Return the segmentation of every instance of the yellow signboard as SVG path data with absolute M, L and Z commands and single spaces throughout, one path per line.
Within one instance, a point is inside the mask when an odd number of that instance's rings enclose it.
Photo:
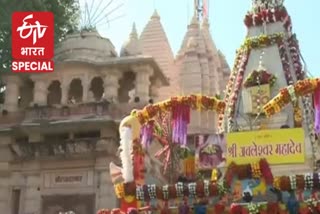
M 235 162 L 237 164 L 245 164 L 260 160 L 262 158 L 266 158 L 269 164 L 282 164 L 305 163 L 305 154 L 304 133 L 303 129 L 299 128 L 295 128 L 293 129 L 262 130 L 258 131 L 230 133 L 226 137 L 227 145 L 227 163 Z

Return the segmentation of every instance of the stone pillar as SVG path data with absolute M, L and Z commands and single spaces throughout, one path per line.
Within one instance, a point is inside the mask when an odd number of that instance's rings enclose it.
M 135 97 L 139 97 L 141 103 L 142 102 L 148 102 L 150 98 L 150 84 L 151 86 L 150 78 L 153 74 L 153 69 L 149 66 L 137 66 L 133 67 L 133 71 L 134 71 L 136 75 L 135 86 Z
M 61 86 L 61 105 L 65 105 L 68 104 L 68 97 L 69 87 L 69 83 L 66 81 L 62 81 Z
M 20 92 L 19 90 L 22 82 L 18 76 L 6 76 L 3 78 L 6 85 L 4 108 L 4 109 L 10 112 L 14 112 L 18 110 L 18 98 L 20 94 Z
M 10 202 L 10 198 L 7 196 L 10 196 L 10 193 L 9 188 L 10 190 L 9 183 L 9 177 L 0 175 L 0 210 L 4 213 L 10 213 L 10 205 L 9 207 Z
M 109 170 L 105 169 L 100 169 L 96 171 L 97 174 L 99 190 L 96 193 L 96 210 L 102 209 L 105 208 L 112 208 L 117 207 L 117 200 L 115 195 L 114 190 L 113 184 L 112 184 L 110 175 Z
M 26 176 L 26 185 L 24 197 L 24 212 L 22 213 L 40 213 L 41 211 L 41 194 L 40 189 L 41 179 L 40 175 L 30 175 Z
M 122 75 L 119 70 L 115 70 L 117 69 L 111 71 L 105 72 L 107 73 L 105 77 L 104 78 L 104 99 L 106 99 L 109 101 L 117 102 L 118 100 L 118 90 L 120 86 L 119 83 L 119 81 Z
M 83 94 L 82 98 L 82 102 L 85 103 L 89 101 L 89 96 L 88 98 L 89 93 L 89 89 L 90 83 L 89 85 L 88 81 L 86 81 L 82 80 Z
M 36 104 L 40 106 L 44 106 L 47 105 L 48 86 L 48 85 L 47 81 L 40 79 L 33 79 L 34 81 L 34 91 L 33 104 Z
M 150 97 L 153 98 L 153 99 L 158 97 L 159 95 L 159 88 L 156 84 L 156 83 L 150 87 Z

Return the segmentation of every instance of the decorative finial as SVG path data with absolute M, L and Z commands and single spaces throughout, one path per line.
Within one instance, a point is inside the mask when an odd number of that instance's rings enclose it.
M 160 17 L 156 9 L 155 8 L 153 15 L 152 14 L 151 19 L 160 19 Z
M 135 22 L 134 21 L 132 28 L 132 32 L 131 30 L 130 37 L 133 38 L 138 38 L 138 36 Z
M 199 21 L 202 19 L 203 20 L 207 18 L 208 18 L 209 14 L 209 9 L 208 0 L 194 0 L 194 16 L 197 17 L 198 22 Z

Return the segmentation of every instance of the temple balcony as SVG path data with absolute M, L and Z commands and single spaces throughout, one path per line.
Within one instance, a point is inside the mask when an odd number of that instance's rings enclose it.
M 36 106 L 36 105 L 27 108 L 23 111 L 13 113 L 3 112 L 0 118 L 0 129 L 4 129 L 29 123 L 33 122 L 50 121 L 55 121 L 55 122 L 68 120 L 73 122 L 82 121 L 86 119 L 93 119 L 108 120 L 112 121 L 119 122 L 126 116 L 129 115 L 132 109 L 140 109 L 144 107 L 148 103 L 144 102 L 120 103 L 115 104 L 106 102 L 94 102 L 90 103 L 81 103 L 72 105 L 60 106 Z
M 68 139 L 63 141 L 59 140 L 46 140 L 42 142 L 35 143 L 31 143 L 27 140 L 18 142 L 8 145 L 12 156 L 11 160 L 14 161 L 39 160 L 61 159 L 80 158 L 92 158 L 102 156 L 111 156 L 115 158 L 117 153 L 118 144 L 116 139 L 112 138 L 83 138 L 81 139 Z

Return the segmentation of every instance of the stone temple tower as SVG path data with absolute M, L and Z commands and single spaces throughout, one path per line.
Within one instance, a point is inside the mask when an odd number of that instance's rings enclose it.
M 223 96 L 222 92 L 224 88 L 225 81 L 229 75 L 229 68 L 223 55 L 217 49 L 210 34 L 208 17 L 204 17 L 201 22 L 195 13 L 189 25 L 180 49 L 176 58 L 176 62 L 179 72 L 181 93 L 185 95 L 190 94 L 200 94 L 214 96 Z M 191 134 L 195 133 L 199 134 L 212 133 L 216 132 L 217 122 L 217 117 L 211 112 L 192 112 L 191 122 L 189 129 Z
M 188 27 L 182 43 L 181 47 L 176 56 L 173 53 L 159 15 L 156 10 L 144 28 L 139 38 L 140 45 L 136 47 L 142 48 L 143 55 L 148 55 L 153 57 L 168 79 L 170 84 L 169 86 L 161 87 L 158 92 L 157 97 L 154 101 L 158 101 L 167 99 L 173 96 L 193 94 L 201 94 L 213 96 L 223 96 L 223 91 L 230 73 L 230 69 L 223 54 L 217 49 L 210 33 L 209 19 L 207 15 L 199 13 L 200 7 L 200 1 L 196 1 L 195 6 L 195 13 Z M 217 120 L 213 114 L 193 112 L 192 120 L 189 129 L 189 134 L 207 134 L 216 132 Z
M 311 133 L 310 135 L 306 134 L 306 147 L 307 155 L 310 161 L 311 142 L 314 138 L 312 125 L 313 123 L 313 116 L 309 113 L 312 108 L 310 98 L 304 98 L 295 102 L 284 110 L 270 118 L 265 117 L 262 107 L 272 98 L 278 93 L 281 88 L 286 87 L 306 77 L 300 58 L 299 44 L 295 34 L 292 31 L 291 19 L 283 3 L 283 0 L 253 0 L 252 5 L 252 9 L 245 15 L 245 24 L 248 30 L 247 35 L 244 42 L 237 51 L 235 63 L 227 85 L 225 99 L 227 106 L 225 114 L 219 116 L 219 122 L 221 130 L 229 132 L 266 129 L 292 128 L 304 126 L 305 133 Z
M 148 55 L 153 57 L 163 71 L 170 83 L 170 86 L 162 87 L 158 94 L 156 101 L 167 99 L 173 95 L 171 94 L 177 94 L 179 91 L 178 77 L 178 73 L 176 72 L 176 68 L 174 60 L 174 56 L 165 31 L 161 22 L 161 19 L 156 9 L 147 24 L 144 28 L 140 36 L 141 47 L 144 55 Z

